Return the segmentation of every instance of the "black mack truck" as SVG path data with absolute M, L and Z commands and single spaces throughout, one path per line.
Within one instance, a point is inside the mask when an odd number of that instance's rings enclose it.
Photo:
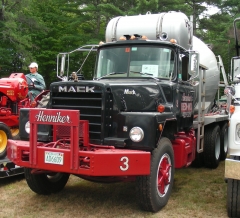
M 227 114 L 213 114 L 205 118 L 204 114 L 211 111 L 218 88 L 220 74 L 216 57 L 205 44 L 192 35 L 191 23 L 185 15 L 179 12 L 113 18 L 109 23 L 106 32 L 106 41 L 96 45 L 84 46 L 68 53 L 62 53 L 58 55 L 58 76 L 63 81 L 51 83 L 50 88 L 50 98 L 47 109 L 38 108 L 34 109 L 21 109 L 20 121 L 21 137 L 24 141 L 8 140 L 8 157 L 18 165 L 25 167 L 25 176 L 30 189 L 39 194 L 50 194 L 62 190 L 67 182 L 70 174 L 89 180 L 98 182 L 135 181 L 136 185 L 137 200 L 143 209 L 155 212 L 159 210 L 167 204 L 172 189 L 174 177 L 174 168 L 188 167 L 195 160 L 207 167 L 216 168 L 220 160 L 226 157 L 226 149 L 223 142 L 227 132 Z M 82 80 L 79 75 L 79 71 L 69 74 L 69 60 L 72 53 L 80 51 L 98 52 L 94 76 L 93 80 Z M 208 143 L 203 147 L 205 139 Z

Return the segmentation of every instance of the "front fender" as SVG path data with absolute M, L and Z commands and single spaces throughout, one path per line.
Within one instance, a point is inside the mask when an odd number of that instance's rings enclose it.
M 127 147 L 134 149 L 148 150 L 152 150 L 155 148 L 160 136 L 160 132 L 158 128 L 159 123 L 163 124 L 166 120 L 167 119 L 172 119 L 174 115 L 170 112 L 163 113 L 153 112 L 145 112 L 147 113 L 139 112 L 123 112 L 118 115 L 117 120 L 118 122 L 115 123 L 117 130 L 117 137 L 127 139 L 129 140 L 125 140 L 127 143 Z M 132 142 L 129 135 L 130 131 L 133 127 L 139 127 L 143 130 L 144 134 L 144 136 L 143 140 L 139 142 Z

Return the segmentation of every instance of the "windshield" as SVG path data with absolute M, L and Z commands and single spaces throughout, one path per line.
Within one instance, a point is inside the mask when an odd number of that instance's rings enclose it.
M 135 46 L 125 46 L 123 47 L 110 47 L 100 50 L 98 58 L 97 66 L 95 74 L 95 78 L 110 77 L 150 77 L 148 76 L 164 79 L 169 79 L 171 75 L 173 78 L 174 62 L 174 51 L 168 48 L 159 47 Z

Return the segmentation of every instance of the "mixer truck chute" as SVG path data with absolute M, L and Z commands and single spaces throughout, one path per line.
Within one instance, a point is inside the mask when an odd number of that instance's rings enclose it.
M 179 12 L 165 13 L 113 18 L 109 23 L 106 30 L 106 42 L 96 45 L 84 46 L 68 53 L 61 53 L 58 57 L 58 70 L 57 75 L 65 80 L 50 84 L 50 99 L 48 109 L 21 109 L 20 126 L 22 121 L 29 118 L 30 128 L 25 128 L 24 124 L 21 129 L 30 130 L 30 138 L 25 141 L 8 140 L 8 157 L 19 166 L 24 166 L 27 183 L 32 190 L 39 194 L 51 194 L 63 189 L 70 173 L 91 181 L 104 182 L 127 181 L 132 180 L 136 181 L 137 199 L 143 210 L 156 212 L 166 205 L 170 196 L 173 184 L 175 168 L 187 167 L 197 160 L 198 164 L 211 168 L 217 168 L 221 157 L 225 158 L 222 147 L 226 134 L 220 137 L 221 133 L 227 132 L 228 115 L 215 101 L 215 96 L 218 90 L 220 73 L 215 55 L 201 40 L 192 36 L 191 23 L 185 15 Z M 93 80 L 69 80 L 68 64 L 73 52 L 86 51 L 97 51 L 97 61 Z M 21 136 L 28 136 L 23 131 Z M 81 72 L 76 70 L 75 76 Z

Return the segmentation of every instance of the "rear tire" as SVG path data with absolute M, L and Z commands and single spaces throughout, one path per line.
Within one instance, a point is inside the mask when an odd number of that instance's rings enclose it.
M 40 174 L 33 174 L 31 173 L 32 169 L 30 168 L 24 168 L 25 177 L 28 185 L 32 191 L 38 194 L 47 195 L 51 194 L 52 193 L 56 193 L 62 190 L 65 186 L 69 178 L 69 174 L 63 173 L 54 173 L 48 174 L 44 173 Z
M 2 123 L 0 123 L 0 159 L 5 158 L 7 154 L 7 141 L 8 139 L 12 139 L 12 137 L 10 129 L 6 124 Z
M 240 217 L 240 208 L 238 204 L 240 203 L 240 181 L 238 180 L 232 179 L 228 179 L 227 186 L 227 206 L 228 216 L 231 217 Z
M 172 190 L 174 177 L 174 155 L 172 145 L 169 139 L 163 137 L 158 144 L 158 147 L 153 150 L 151 157 L 151 168 L 150 175 L 146 176 L 141 176 L 137 177 L 136 181 L 136 185 L 137 199 L 142 209 L 153 212 L 156 212 L 163 208 L 167 203 L 169 199 Z
M 225 160 L 227 156 L 228 146 L 228 123 L 223 123 L 225 124 L 221 127 L 220 134 L 220 139 L 221 147 L 220 156 L 220 160 Z
M 214 169 L 218 167 L 220 159 L 220 127 L 217 125 L 213 126 L 209 126 L 205 128 L 204 143 L 204 163 L 206 167 Z

